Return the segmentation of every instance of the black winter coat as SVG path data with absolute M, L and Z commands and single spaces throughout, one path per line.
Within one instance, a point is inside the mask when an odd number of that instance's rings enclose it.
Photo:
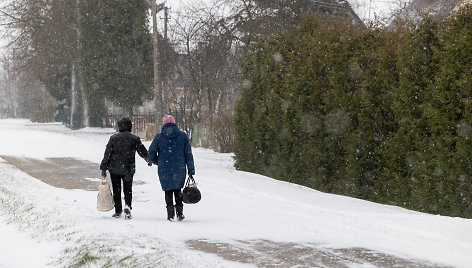
M 128 175 L 133 176 L 135 172 L 135 155 L 137 150 L 140 157 L 148 161 L 148 152 L 146 148 L 142 143 L 139 137 L 127 131 L 122 131 L 111 136 L 105 150 L 104 156 L 99 169 L 104 170 L 108 169 L 111 174 L 124 175 L 124 176 Z

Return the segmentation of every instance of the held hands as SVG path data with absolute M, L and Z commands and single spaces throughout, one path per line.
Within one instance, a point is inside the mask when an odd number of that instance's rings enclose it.
M 104 179 L 107 175 L 106 170 L 102 170 L 101 173 L 101 174 Z
M 152 166 L 153 164 L 149 158 L 146 158 L 145 161 L 146 161 L 148 166 Z

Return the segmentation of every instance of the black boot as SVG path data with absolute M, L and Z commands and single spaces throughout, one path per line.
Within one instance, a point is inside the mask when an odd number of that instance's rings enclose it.
M 177 218 L 178 221 L 181 221 L 186 218 L 185 217 L 183 214 L 183 205 L 177 205 L 175 206 L 176 210 Z
M 116 202 L 115 205 L 115 213 L 111 216 L 115 218 L 120 218 L 122 213 L 121 206 L 120 207 L 116 206 Z
M 130 219 L 132 218 L 131 214 L 130 210 L 131 211 L 130 207 L 127 205 L 126 204 L 124 209 L 125 215 L 125 219 L 131 220 Z
M 174 207 L 173 205 L 169 205 L 165 207 L 167 208 L 167 213 L 168 215 L 167 220 L 172 221 L 174 221 L 175 212 Z

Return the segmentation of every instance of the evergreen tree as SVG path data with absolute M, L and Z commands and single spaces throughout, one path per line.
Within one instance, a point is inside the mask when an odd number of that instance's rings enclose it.
M 238 141 L 235 156 L 237 168 L 267 175 L 279 179 L 304 185 L 320 190 L 445 215 L 472 217 L 471 205 L 472 195 L 471 167 L 472 155 L 470 136 L 472 129 L 472 82 L 470 74 L 472 67 L 472 19 L 471 8 L 440 21 L 426 17 L 417 24 L 400 24 L 390 29 L 374 28 L 361 30 L 343 21 L 307 17 L 293 30 L 284 32 L 275 38 L 266 38 L 251 48 L 247 56 L 243 70 L 242 97 L 237 106 L 235 118 Z
M 272 52 L 265 50 L 264 40 L 258 45 L 253 48 L 253 53 L 247 57 L 247 61 L 245 62 L 243 67 L 244 73 L 241 78 L 243 82 L 241 83 L 242 97 L 243 101 L 239 102 L 236 108 L 235 122 L 235 126 L 240 137 L 239 142 L 240 146 L 236 147 L 236 166 L 252 172 L 263 174 L 266 172 L 266 160 L 270 152 L 270 148 L 267 144 L 267 137 L 269 137 L 267 120 L 269 113 L 266 101 L 270 89 L 269 85 L 273 82 L 277 75 L 273 73 L 274 63 L 270 60 Z M 267 64 L 261 64 L 261 61 L 267 61 Z
M 104 97 L 110 100 L 115 104 L 122 107 L 128 113 L 132 113 L 133 107 L 142 104 L 144 98 L 149 98 L 152 85 L 152 44 L 147 19 L 148 2 L 143 0 L 135 1 L 123 1 L 107 0 L 103 1 L 83 0 L 80 4 L 81 19 L 79 24 L 79 28 L 81 33 L 80 42 L 81 47 L 80 52 L 85 88 L 90 99 L 89 103 L 90 111 L 90 125 L 99 127 L 105 114 Z
M 430 88 L 432 94 L 430 108 L 430 119 L 427 124 L 431 132 L 431 145 L 430 143 L 431 159 L 430 172 L 433 184 L 431 186 L 436 211 L 455 216 L 468 216 L 472 215 L 471 201 L 472 197 L 471 165 L 472 161 L 472 144 L 470 138 L 472 122 L 472 104 L 470 100 L 472 96 L 472 80 L 471 76 L 472 64 L 472 9 L 470 5 L 450 17 L 441 36 L 442 49 L 437 52 L 437 59 L 440 65 L 434 82 Z
M 385 162 L 384 178 L 378 186 L 381 201 L 392 204 L 397 204 L 425 211 L 431 211 L 431 205 L 435 203 L 431 198 L 431 176 L 430 172 L 431 156 L 430 148 L 431 142 L 429 129 L 427 125 L 431 94 L 428 88 L 431 84 L 438 69 L 438 64 L 434 57 L 434 53 L 439 48 L 438 29 L 438 22 L 426 16 L 417 24 L 406 22 L 395 29 L 403 36 L 399 44 L 397 55 L 398 59 L 397 70 L 399 82 L 398 87 L 393 90 L 392 107 L 395 114 L 396 128 L 387 141 L 383 151 Z

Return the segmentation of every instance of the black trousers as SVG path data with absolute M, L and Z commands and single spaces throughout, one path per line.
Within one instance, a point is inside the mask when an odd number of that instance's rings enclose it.
M 124 175 L 110 174 L 111 179 L 112 183 L 113 192 L 113 196 L 115 208 L 115 212 L 117 213 L 121 213 L 123 209 L 122 210 L 121 193 L 121 183 L 123 180 L 123 189 L 125 200 L 125 204 L 129 206 L 131 210 L 132 196 L 132 187 L 133 177 L 128 175 Z
M 175 196 L 175 209 L 177 213 L 177 217 L 183 214 L 183 202 L 182 204 L 183 196 L 180 188 L 176 190 L 171 190 L 165 191 L 165 196 L 166 206 L 168 214 L 168 218 L 173 218 L 175 214 L 174 213 L 174 205 L 173 200 Z

